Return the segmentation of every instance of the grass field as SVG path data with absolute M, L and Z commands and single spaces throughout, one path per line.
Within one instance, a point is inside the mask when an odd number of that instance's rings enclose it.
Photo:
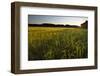
M 77 28 L 73 28 L 57 27 L 29 27 L 28 30 L 28 60 L 43 60 L 58 59 L 70 59 L 83 58 L 87 58 L 88 50 L 86 49 L 88 49 L 87 45 L 88 47 L 87 40 L 87 29 Z

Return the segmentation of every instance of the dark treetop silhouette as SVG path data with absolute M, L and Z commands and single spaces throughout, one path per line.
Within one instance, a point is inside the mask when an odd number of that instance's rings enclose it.
M 28 26 L 37 27 L 65 27 L 72 28 L 70 27 L 77 28 L 81 28 L 79 27 L 84 28 L 88 29 L 86 28 L 88 28 L 88 21 L 85 21 L 85 22 L 80 25 L 82 26 L 75 25 L 71 25 L 67 24 L 63 25 L 65 24 L 56 24 L 48 23 L 36 24 L 28 24 Z

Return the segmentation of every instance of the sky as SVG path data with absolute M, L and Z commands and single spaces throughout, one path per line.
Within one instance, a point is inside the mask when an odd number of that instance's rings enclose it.
M 57 24 L 61 24 L 66 25 L 64 24 L 74 25 L 81 26 L 79 25 L 83 23 L 87 20 L 89 19 L 86 17 L 72 16 L 60 16 L 46 15 L 28 15 L 28 24 L 37 24 L 48 23 Z

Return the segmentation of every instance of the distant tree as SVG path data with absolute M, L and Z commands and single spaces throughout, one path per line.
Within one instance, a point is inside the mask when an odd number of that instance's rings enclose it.
M 49 23 L 44 23 L 40 25 L 44 26 L 48 26 L 46 27 L 52 26 L 50 27 L 55 26 L 55 24 Z
M 81 28 L 83 28 L 87 29 L 88 27 L 88 21 L 85 21 L 85 22 L 81 24 Z

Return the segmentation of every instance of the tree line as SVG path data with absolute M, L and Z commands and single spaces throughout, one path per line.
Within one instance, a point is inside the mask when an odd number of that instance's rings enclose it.
M 86 28 L 88 28 L 88 21 L 85 21 L 85 22 L 81 24 L 81 26 L 76 25 L 72 25 L 66 24 L 67 25 L 61 24 L 56 24 L 48 23 L 36 24 L 28 24 L 28 26 L 37 27 L 64 27 L 73 28 L 71 27 L 76 28 L 81 28 L 79 27 L 84 28 L 88 29 Z

